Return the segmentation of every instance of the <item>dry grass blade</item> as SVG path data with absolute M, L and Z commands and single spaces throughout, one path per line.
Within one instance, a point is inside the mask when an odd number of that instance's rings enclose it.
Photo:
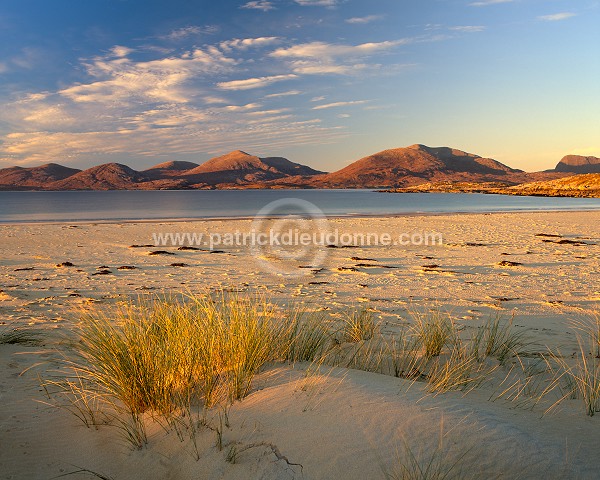
M 283 355 L 285 359 L 291 362 L 300 362 L 307 361 L 312 362 L 321 358 L 326 354 L 328 349 L 332 346 L 333 338 L 331 333 L 326 326 L 326 320 L 323 314 L 315 313 L 309 313 L 305 309 L 297 308 L 291 308 L 284 320 L 283 326 L 287 339 L 283 346 L 286 350 Z
M 456 344 L 447 359 L 437 358 L 431 370 L 428 375 L 428 382 L 427 391 L 434 393 L 440 393 L 452 390 L 470 391 L 478 386 L 487 379 L 494 367 L 489 368 L 484 364 L 480 363 L 476 357 L 470 353 L 468 347 L 458 344 Z
M 448 316 L 437 310 L 428 315 L 420 314 L 413 314 L 415 321 L 413 328 L 413 332 L 420 340 L 423 348 L 425 356 L 429 358 L 439 356 L 444 347 L 455 340 L 456 327 Z
M 514 317 L 508 322 L 503 321 L 500 316 L 497 316 L 489 320 L 482 325 L 472 339 L 473 353 L 481 360 L 491 356 L 497 358 L 500 363 L 504 364 L 509 358 L 523 353 L 526 347 L 531 344 L 525 330 L 518 332 L 514 330 L 513 323 Z
M 342 332 L 342 337 L 343 341 L 353 343 L 369 340 L 373 339 L 376 329 L 376 324 L 372 312 L 365 309 L 351 311 L 344 321 Z

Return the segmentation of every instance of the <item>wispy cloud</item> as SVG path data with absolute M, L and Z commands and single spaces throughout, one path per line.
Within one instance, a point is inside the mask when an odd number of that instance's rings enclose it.
M 204 34 L 213 34 L 219 31 L 219 27 L 213 25 L 201 26 L 196 26 L 192 25 L 192 26 L 183 27 L 173 30 L 169 33 L 160 37 L 161 38 L 166 40 L 175 41 L 180 41 L 186 39 L 190 37 L 198 36 Z
M 225 90 L 245 90 L 264 87 L 277 82 L 297 78 L 297 75 L 293 74 L 287 74 L 283 75 L 278 75 L 259 77 L 217 83 L 218 87 Z
M 257 38 L 234 39 L 221 42 L 220 45 L 221 50 L 228 52 L 234 49 L 243 50 L 253 47 L 262 47 L 275 44 L 281 40 L 277 37 L 259 37 Z
M 230 102 L 226 99 L 222 97 L 213 95 L 209 95 L 203 97 L 204 102 L 208 105 L 219 104 L 226 104 Z
M 358 100 L 354 101 L 336 102 L 333 103 L 318 105 L 312 108 L 314 110 L 320 110 L 334 108 L 350 106 L 356 105 L 360 105 L 364 104 L 368 102 L 367 100 Z
M 130 48 L 123 46 L 114 46 L 110 51 L 113 56 L 118 57 L 125 57 L 134 52 L 134 50 Z
M 323 42 L 312 42 L 295 45 L 291 47 L 278 49 L 271 53 L 271 56 L 279 58 L 329 58 L 347 56 L 360 56 L 387 50 L 400 45 L 411 44 L 414 40 L 410 38 L 389 41 L 365 43 L 357 45 L 336 44 Z
M 262 107 L 262 105 L 257 103 L 248 103 L 250 104 L 242 105 L 232 105 L 224 107 L 226 110 L 231 111 L 246 111 L 256 109 Z
M 480 0 L 482 1 L 478 1 L 470 3 L 471 4 L 468 5 L 477 7 L 506 3 L 511 3 L 515 1 L 516 0 Z
M 366 100 L 328 103 L 336 100 L 319 94 L 323 91 L 309 89 L 314 97 L 308 108 L 293 97 L 307 92 L 299 83 L 283 84 L 306 75 L 327 74 L 349 75 L 380 67 L 372 58 L 404 45 L 423 40 L 410 38 L 358 44 L 315 42 L 292 44 L 283 37 L 221 38 L 210 43 L 196 38 L 208 32 L 207 27 L 190 25 L 153 38 L 153 44 L 146 38 L 143 43 L 115 45 L 102 54 L 81 60 L 76 67 L 80 75 L 77 82 L 67 83 L 56 89 L 30 92 L 0 109 L 0 123 L 10 126 L 10 133 L 3 135 L 0 144 L 0 163 L 25 163 L 59 161 L 67 163 L 118 161 L 125 155 L 134 162 L 144 157 L 155 159 L 174 157 L 192 160 L 201 152 L 243 147 L 264 150 L 295 145 L 315 145 L 338 141 L 349 134 L 344 122 L 337 119 L 347 118 L 346 110 L 334 111 L 342 116 L 328 115 L 326 119 L 313 118 L 322 110 L 365 105 Z M 337 2 L 309 2 L 320 7 L 334 6 Z M 185 44 L 198 46 L 186 49 L 180 47 Z
M 539 16 L 538 19 L 544 21 L 559 21 L 574 17 L 577 14 L 570 12 L 561 12 L 561 13 Z
M 322 63 L 317 63 L 310 61 L 295 61 L 292 63 L 293 67 L 293 71 L 298 74 L 313 75 L 335 74 L 340 75 L 352 75 L 367 70 L 375 70 L 380 68 L 381 64 L 368 64 L 362 63 L 358 64 L 346 65 Z
M 186 83 L 199 74 L 225 73 L 231 71 L 238 61 L 224 55 L 221 51 L 213 47 L 186 52 L 178 57 L 170 57 L 142 62 L 135 62 L 126 57 L 111 59 L 97 57 L 91 63 L 85 64 L 88 73 L 95 81 L 70 86 L 58 92 L 62 96 L 79 103 L 90 102 L 129 102 L 143 99 L 149 101 L 186 102 L 189 98 L 189 93 L 185 87 Z
M 283 109 L 275 109 L 256 111 L 249 112 L 248 115 L 253 116 L 266 116 L 279 115 L 282 113 L 288 112 L 290 110 L 286 108 Z
M 281 92 L 269 94 L 264 97 L 267 98 L 275 98 L 282 97 L 299 95 L 303 93 L 302 91 L 296 90 L 291 90 L 289 91 Z
M 289 47 L 284 47 L 277 49 L 270 54 L 271 57 L 288 60 L 289 66 L 294 73 L 302 75 L 332 74 L 347 75 L 355 74 L 363 71 L 380 69 L 381 65 L 372 63 L 358 62 L 359 59 L 384 52 L 399 46 L 413 43 L 414 39 L 406 38 L 397 40 L 367 43 L 356 45 L 338 44 L 322 42 L 313 42 L 300 44 Z
M 250 1 L 240 7 L 240 8 L 247 9 L 255 9 L 260 10 L 265 12 L 271 10 L 275 8 L 272 3 L 272 2 L 264 0 L 259 0 L 257 1 Z
M 384 19 L 384 15 L 367 15 L 369 16 L 359 17 L 355 17 L 347 19 L 345 21 L 350 24 L 365 24 Z
M 271 99 L 301 94 L 300 89 L 266 93 L 262 102 L 233 102 L 220 92 L 250 90 L 297 78 L 297 73 L 283 73 L 214 83 L 216 79 L 257 68 L 253 56 L 249 59 L 242 55 L 232 58 L 226 51 L 238 52 L 248 48 L 275 43 L 274 37 L 260 37 L 256 39 L 233 39 L 214 45 L 206 45 L 174 55 L 171 49 L 134 48 L 117 44 L 103 55 L 82 61 L 80 68 L 88 77 L 55 91 L 32 92 L 9 104 L 4 104 L 0 112 L 0 123 L 11 125 L 11 132 L 3 136 L 0 145 L 0 165 L 27 164 L 57 161 L 71 164 L 83 161 L 96 163 L 121 160 L 124 155 L 133 160 L 148 157 L 154 160 L 176 156 L 192 160 L 202 152 L 232 150 L 240 145 L 262 151 L 299 145 L 332 143 L 346 136 L 347 132 L 336 125 L 322 125 L 320 119 L 302 117 L 289 108 L 279 108 L 268 105 Z
M 338 0 L 294 0 L 296 3 L 302 6 L 317 6 L 332 7 L 336 6 L 339 2 Z
M 30 70 L 37 66 L 44 57 L 44 55 L 42 51 L 36 48 L 29 47 L 25 47 L 18 53 L 11 58 L 10 57 L 10 62 L 12 65 L 22 69 Z
M 474 33 L 481 32 L 486 30 L 486 26 L 455 26 L 453 27 L 449 27 L 450 30 L 455 31 L 467 33 Z

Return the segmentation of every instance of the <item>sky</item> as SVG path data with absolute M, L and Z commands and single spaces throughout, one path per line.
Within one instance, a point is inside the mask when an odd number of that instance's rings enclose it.
M 362 157 L 386 149 L 411 145 L 448 146 L 501 161 L 511 167 L 534 171 L 552 168 L 565 154 L 600 155 L 600 0 L 183 0 L 1 0 L 0 5 L 0 168 L 16 165 L 35 166 L 50 162 L 80 168 L 116 161 L 140 170 L 168 160 L 202 161 L 238 149 L 260 156 L 281 156 L 323 171 L 334 171 Z

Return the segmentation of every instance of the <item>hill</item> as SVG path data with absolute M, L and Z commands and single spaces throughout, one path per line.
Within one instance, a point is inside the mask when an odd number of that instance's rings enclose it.
M 293 162 L 281 157 L 272 157 L 262 158 L 254 156 L 240 150 L 236 150 L 225 155 L 213 158 L 194 168 L 180 174 L 178 178 L 184 178 L 192 184 L 206 184 L 216 186 L 229 184 L 234 185 L 253 184 L 294 177 L 309 177 L 323 173 L 306 166 Z
M 385 150 L 362 158 L 342 169 L 319 178 L 318 182 L 324 186 L 333 187 L 359 188 L 398 187 L 416 185 L 429 182 L 503 182 L 515 184 L 527 177 L 524 171 L 511 168 L 491 158 L 484 158 L 477 155 L 446 147 L 433 148 L 418 144 L 408 147 Z
M 518 195 L 572 197 L 589 197 L 600 198 L 600 172 L 593 174 L 582 174 L 548 181 L 534 182 L 497 190 L 492 190 L 488 193 L 496 193 Z
M 528 176 L 524 171 L 511 168 L 495 160 L 464 152 L 460 150 L 443 147 L 433 148 L 418 144 L 408 147 L 386 150 L 363 158 L 338 171 L 319 177 L 316 183 L 329 187 L 345 187 L 368 188 L 408 186 L 431 182 L 502 182 L 514 184 L 521 182 Z
M 182 172 L 193 169 L 199 165 L 197 163 L 182 161 L 168 161 L 154 166 L 140 172 L 147 177 L 153 179 L 162 179 L 175 177 L 181 175 Z
M 149 178 L 125 165 L 117 163 L 106 163 L 77 173 L 67 178 L 52 183 L 46 186 L 47 189 L 54 190 L 119 190 L 136 189 L 138 183 L 148 182 Z
M 600 158 L 592 156 L 567 155 L 561 159 L 561 161 L 555 166 L 555 171 L 559 172 L 578 173 L 580 174 L 585 173 L 600 173 Z
M 16 166 L 3 169 L 0 169 L 0 189 L 4 190 L 11 189 L 39 189 L 44 188 L 50 183 L 67 178 L 82 171 L 53 163 L 49 163 L 41 166 L 27 168 Z

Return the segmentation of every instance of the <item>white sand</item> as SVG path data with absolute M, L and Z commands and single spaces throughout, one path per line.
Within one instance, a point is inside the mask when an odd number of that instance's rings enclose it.
M 408 442 L 415 449 L 436 447 L 442 429 L 446 442 L 457 443 L 456 452 L 467 451 L 465 459 L 470 471 L 503 473 L 504 478 L 598 478 L 599 460 L 598 416 L 586 417 L 578 400 L 549 415 L 524 410 L 504 401 L 489 402 L 490 392 L 477 390 L 464 397 L 459 392 L 427 397 L 420 383 L 407 390 L 407 381 L 369 373 L 338 370 L 303 387 L 301 370 L 280 369 L 256 383 L 259 390 L 232 408 L 225 441 L 259 445 L 244 452 L 233 466 L 214 447 L 214 433 L 201 435 L 202 457 L 197 463 L 177 437 L 156 429 L 146 450 L 132 452 L 113 429 L 87 430 L 73 416 L 38 402 L 46 400 L 37 380 L 55 368 L 53 342 L 76 321 L 81 309 L 146 293 L 227 288 L 265 291 L 277 302 L 305 302 L 336 315 L 342 306 L 363 304 L 373 310 L 386 329 L 410 319 L 409 311 L 441 306 L 467 327 L 498 312 L 508 319 L 514 313 L 516 326 L 530 329 L 541 351 L 548 345 L 568 355 L 578 348 L 569 322 L 588 316 L 600 299 L 600 212 L 563 212 L 336 219 L 330 223 L 342 231 L 408 232 L 435 231 L 443 233 L 444 246 L 372 247 L 328 249 L 324 271 L 299 278 L 267 275 L 244 247 L 218 247 L 226 253 L 215 254 L 169 248 L 128 248 L 133 244 L 152 244 L 152 232 L 211 232 L 249 229 L 249 220 L 162 223 L 51 225 L 0 225 L 0 324 L 46 331 L 47 347 L 0 346 L 0 478 L 50 478 L 82 467 L 116 478 L 382 478 Z M 584 240 L 585 246 L 544 242 L 561 238 L 534 236 L 539 233 L 561 235 L 563 239 Z M 338 272 L 338 268 L 363 262 L 397 268 L 360 267 L 358 272 Z M 146 252 L 159 249 L 176 252 L 173 256 L 149 256 Z M 302 469 L 277 459 L 271 444 L 292 463 L 301 463 Z M 94 275 L 100 266 L 110 266 L 111 275 Z M 503 259 L 523 264 L 510 267 L 497 266 Z M 116 270 L 121 265 L 137 266 L 136 270 Z M 173 262 L 185 262 L 188 267 L 170 267 Z M 55 267 L 69 260 L 75 267 Z M 429 272 L 422 265 L 440 265 Z M 353 256 L 372 260 L 350 260 Z

